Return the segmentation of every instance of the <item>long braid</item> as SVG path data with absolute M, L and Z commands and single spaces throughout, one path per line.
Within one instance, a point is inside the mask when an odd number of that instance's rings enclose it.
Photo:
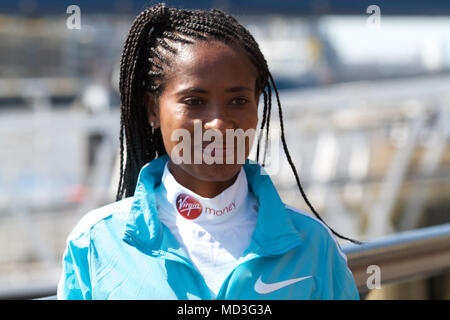
M 266 130 L 266 135 L 264 152 L 263 157 L 263 165 L 265 164 L 267 147 L 268 145 L 269 135 L 270 117 L 272 105 L 272 97 L 270 85 L 268 85 L 268 98 L 267 114 L 266 119 L 267 117 Z
M 140 72 L 135 71 L 148 66 L 148 56 L 146 48 L 143 44 L 148 44 L 148 35 L 151 28 L 159 22 L 166 13 L 167 8 L 164 6 L 156 6 L 143 11 L 135 20 L 131 28 L 125 44 L 121 60 L 120 77 L 121 107 L 121 132 L 125 131 L 125 137 L 121 133 L 121 162 L 123 162 L 123 145 L 125 138 L 126 148 L 126 164 L 123 172 L 116 199 L 120 199 L 123 195 L 130 196 L 133 194 L 138 172 L 147 159 L 143 159 L 143 151 L 146 150 L 144 143 L 152 139 L 147 139 L 142 136 L 148 134 L 145 112 L 142 99 L 144 91 L 142 84 L 144 75 Z M 149 150 L 146 152 L 149 157 L 155 153 L 151 145 Z M 123 163 L 120 164 L 123 171 Z
M 263 91 L 263 103 L 264 107 L 262 112 L 262 116 L 263 116 L 259 133 L 257 146 L 256 157 L 256 161 L 259 162 L 260 143 L 262 137 L 263 129 L 265 126 L 267 114 L 267 95 L 266 91 Z
M 318 213 L 316 211 L 308 199 L 302 187 L 297 171 L 289 153 L 284 133 L 284 128 L 282 110 L 280 101 L 277 89 L 275 83 L 271 74 L 269 72 L 269 76 L 275 92 L 276 98 L 278 105 L 280 123 L 281 133 L 281 138 L 283 146 L 284 151 L 289 164 L 295 177 L 297 185 L 304 199 L 308 206 L 319 220 L 325 223 Z M 341 235 L 328 226 L 331 231 L 337 236 L 341 238 L 349 241 L 356 244 L 361 244 L 361 242 L 346 237 Z
M 274 90 L 278 105 L 283 147 L 288 161 L 291 167 L 302 196 L 316 217 L 323 221 L 306 197 L 288 150 L 284 134 L 284 129 L 281 106 L 277 90 L 266 60 L 253 36 L 234 18 L 217 9 L 213 9 L 209 11 L 167 8 L 164 4 L 159 4 L 145 10 L 138 15 L 134 21 L 124 45 L 120 68 L 121 115 L 120 140 L 120 177 L 116 200 L 133 195 L 140 169 L 148 162 L 166 153 L 160 129 L 151 128 L 147 121 L 147 114 L 143 98 L 146 91 L 151 92 L 158 98 L 164 89 L 165 75 L 173 59 L 177 54 L 177 50 L 170 43 L 192 44 L 198 41 L 218 40 L 228 45 L 242 48 L 257 72 L 256 92 L 264 95 L 264 104 L 263 115 L 257 146 L 257 161 L 259 161 L 260 146 L 262 134 L 265 130 L 265 145 L 262 163 L 264 167 L 268 143 L 272 102 L 271 83 Z M 337 236 L 355 243 L 360 242 L 342 236 L 330 228 L 333 233 Z

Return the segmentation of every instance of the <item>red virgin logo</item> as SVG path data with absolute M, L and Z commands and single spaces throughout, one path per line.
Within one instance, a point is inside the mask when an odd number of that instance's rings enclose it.
M 178 211 L 184 218 L 189 219 L 196 219 L 202 212 L 202 206 L 200 202 L 196 199 L 184 193 L 182 193 L 177 196 L 176 203 L 176 207 Z

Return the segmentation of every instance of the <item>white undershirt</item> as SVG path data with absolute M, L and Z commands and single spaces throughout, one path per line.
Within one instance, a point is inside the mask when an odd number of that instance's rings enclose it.
M 198 195 L 179 184 L 170 172 L 166 163 L 161 184 L 156 191 L 156 201 L 159 218 L 169 229 L 188 254 L 193 264 L 204 278 L 214 298 L 216 297 L 224 280 L 234 267 L 244 251 L 250 243 L 257 219 L 258 203 L 254 195 L 249 191 L 245 172 L 242 168 L 233 184 L 214 198 L 205 198 Z

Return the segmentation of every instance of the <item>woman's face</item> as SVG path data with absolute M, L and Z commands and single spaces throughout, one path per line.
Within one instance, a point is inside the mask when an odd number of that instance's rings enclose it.
M 226 130 L 231 129 L 249 133 L 255 130 L 258 121 L 257 112 L 259 97 L 255 90 L 256 74 L 255 67 L 240 49 L 235 49 L 218 41 L 211 41 L 188 45 L 179 45 L 177 58 L 173 59 L 170 71 L 166 76 L 164 90 L 156 103 L 148 94 L 146 101 L 149 108 L 149 120 L 155 123 L 154 127 L 160 127 L 165 148 L 171 160 L 170 167 L 173 174 L 177 171 L 188 177 L 204 181 L 227 181 L 234 178 L 239 171 L 243 163 L 237 157 L 239 142 L 234 138 L 234 148 L 221 149 L 229 145 L 230 139 L 227 140 Z M 223 139 L 219 149 L 214 152 L 206 152 L 204 148 L 214 140 L 205 141 L 202 136 L 208 129 L 213 129 L 216 134 L 222 134 Z M 195 162 L 194 154 L 199 151 L 203 154 L 211 155 L 217 159 L 223 154 L 222 163 L 207 164 L 203 159 L 201 163 Z M 189 142 L 183 138 L 173 139 L 173 135 L 180 137 L 182 132 L 190 134 L 191 157 L 186 157 L 185 151 L 180 151 L 181 142 L 185 148 Z M 247 159 L 251 147 L 246 138 L 246 143 L 241 150 Z M 230 161 L 226 161 L 225 152 L 233 153 Z M 174 154 L 182 156 L 184 160 L 180 162 L 180 158 L 174 159 Z M 197 134 L 194 136 L 194 126 Z M 200 141 L 200 146 L 195 146 Z M 198 133 L 201 127 L 201 134 Z

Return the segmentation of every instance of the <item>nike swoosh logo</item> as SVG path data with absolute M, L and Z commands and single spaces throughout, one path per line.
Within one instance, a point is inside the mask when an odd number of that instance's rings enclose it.
M 279 282 L 271 283 L 270 284 L 262 282 L 261 278 L 263 277 L 261 275 L 256 282 L 254 288 L 255 291 L 260 294 L 266 294 L 280 289 L 287 286 L 298 282 L 312 277 L 313 276 L 309 276 L 291 279 Z

